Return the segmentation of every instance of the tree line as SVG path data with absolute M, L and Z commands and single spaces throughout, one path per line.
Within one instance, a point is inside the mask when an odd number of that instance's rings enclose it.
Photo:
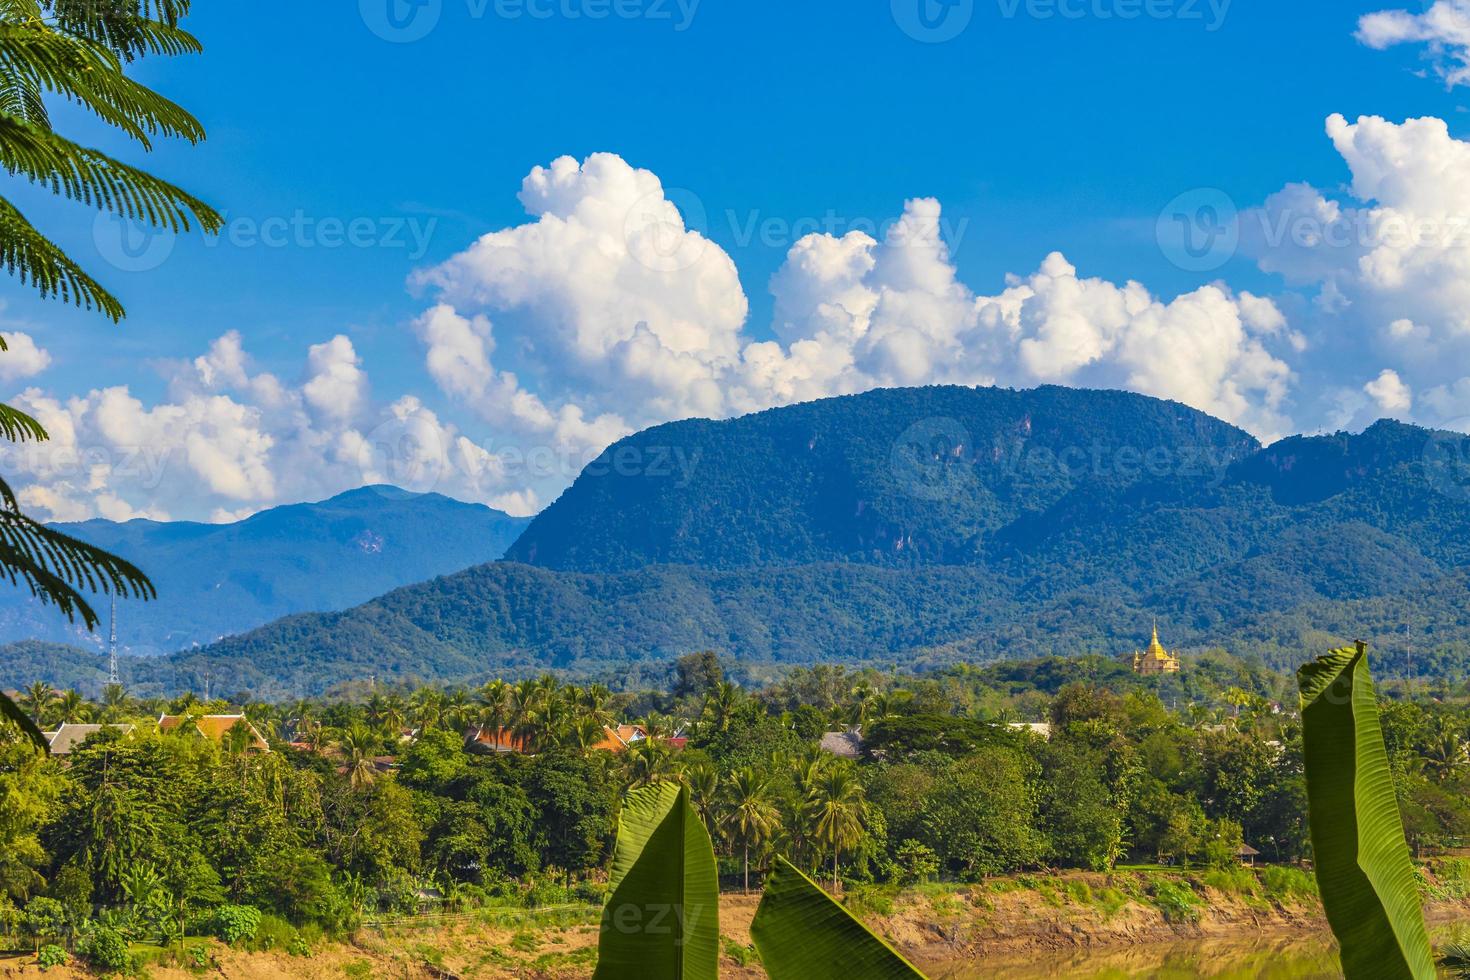
M 247 909 L 295 937 L 346 933 L 371 914 L 415 912 L 427 904 L 550 904 L 601 899 L 620 805 L 630 791 L 660 783 L 680 783 L 713 840 L 727 888 L 751 889 L 781 856 L 840 891 L 846 883 L 968 880 L 1037 868 L 1109 869 L 1119 862 L 1231 865 L 1247 843 L 1267 861 L 1293 861 L 1309 854 L 1299 715 L 1273 696 L 1281 678 L 1257 667 L 1199 669 L 1188 705 L 1160 697 L 1160 682 L 1082 680 L 1048 662 L 916 677 L 827 667 L 796 671 L 776 683 L 747 689 L 726 678 L 720 659 L 704 653 L 679 660 L 669 689 L 622 693 L 550 677 L 453 689 L 377 689 L 361 699 L 234 705 L 187 695 L 169 701 L 136 699 L 113 687 L 99 701 L 33 684 L 17 700 L 41 728 L 89 722 L 135 726 L 103 729 L 63 758 L 42 756 L 10 726 L 0 752 L 0 927 L 17 942 L 115 948 L 115 940 L 173 943 L 220 926 L 222 910 Z M 1410 840 L 1425 848 L 1470 835 L 1465 748 L 1470 716 L 1463 697 L 1385 704 L 1384 728 Z M 273 747 L 257 754 L 243 725 L 215 742 L 187 723 L 160 733 L 158 714 L 199 715 L 241 710 Z M 608 750 L 608 728 L 627 724 L 627 745 Z

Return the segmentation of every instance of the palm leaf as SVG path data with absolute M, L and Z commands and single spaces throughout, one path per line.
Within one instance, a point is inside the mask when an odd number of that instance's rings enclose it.
M 1443 949 L 1440 958 L 1440 962 L 1450 976 L 1460 978 L 1470 978 L 1470 945 L 1458 943 L 1447 946 Z
M 911 980 L 924 975 L 784 858 L 778 856 L 750 931 L 770 980 Z
M 208 231 L 218 230 L 223 218 L 202 202 L 168 182 L 18 118 L 0 113 L 0 166 L 12 174 L 21 174 L 48 187 L 55 194 L 176 232 L 189 230 L 192 218 Z
M 46 441 L 49 437 L 41 423 L 27 414 L 7 405 L 0 404 L 0 434 L 7 440 L 16 442 L 29 441 Z M 8 349 L 2 336 L 0 338 L 0 352 Z
M 1327 919 L 1340 944 L 1342 969 L 1348 980 L 1359 978 L 1430 980 L 1436 973 L 1392 781 L 1365 644 L 1336 650 L 1298 670 L 1310 827 L 1317 878 Z
M 603 914 L 595 980 L 622 980 L 631 976 L 645 980 L 714 980 L 718 973 L 718 876 L 710 836 L 689 801 L 688 790 L 677 783 L 656 783 L 630 793 L 622 811 L 610 877 L 611 893 Z
M 23 734 L 43 752 L 49 752 L 49 744 L 44 735 L 32 720 L 8 695 L 0 691 L 0 718 L 6 719 L 18 726 Z
M 120 57 L 100 44 L 59 31 L 44 23 L 12 23 L 0 21 L 0 75 L 41 92 L 51 93 L 87 109 L 111 125 L 118 127 L 146 148 L 151 148 L 153 135 L 177 136 L 198 144 L 205 136 L 202 124 L 179 105 L 125 75 Z
M 23 285 L 28 282 L 45 297 L 55 297 L 89 310 L 96 309 L 114 321 L 121 321 L 125 311 L 117 299 L 84 271 L 58 247 L 38 231 L 5 198 L 0 198 L 0 268 L 18 277 Z

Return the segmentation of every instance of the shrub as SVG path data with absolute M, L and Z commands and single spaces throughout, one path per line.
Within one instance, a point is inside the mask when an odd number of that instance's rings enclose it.
M 915 839 L 905 839 L 895 851 L 895 863 L 898 870 L 897 876 L 900 884 L 911 885 L 932 879 L 939 872 L 939 860 L 934 850 L 925 844 Z
M 1171 922 L 1193 922 L 1199 918 L 1199 897 L 1187 883 L 1164 880 L 1160 880 L 1154 884 L 1151 897 L 1153 903 L 1164 915 L 1165 919 Z
M 53 967 L 65 966 L 68 962 L 69 958 L 65 950 L 59 946 L 48 944 L 40 947 L 37 956 L 37 963 L 43 971 L 47 970 Z
M 310 947 L 306 941 L 299 935 L 294 935 L 285 947 L 288 955 L 295 957 L 303 957 L 308 958 L 312 955 Z
M 224 905 L 215 912 L 215 927 L 216 935 L 227 944 L 234 945 L 254 939 L 261 923 L 261 914 L 258 908 L 242 905 Z
M 60 902 L 48 897 L 34 897 L 25 905 L 23 921 L 26 933 L 36 941 L 38 952 L 44 940 L 60 938 L 66 928 L 66 912 Z
M 249 948 L 256 951 L 277 950 L 284 950 L 298 934 L 296 928 L 281 917 L 268 913 L 263 913 L 260 917 L 259 924 L 249 944 Z
M 753 945 L 742 945 L 722 934 L 721 939 L 724 955 L 743 968 L 748 967 L 759 961 L 759 953 Z
M 1208 886 L 1226 894 L 1252 896 L 1258 893 L 1258 883 L 1254 874 L 1246 868 L 1237 866 L 1230 868 L 1214 868 L 1204 874 L 1202 880 Z
M 117 930 L 106 926 L 94 926 L 84 938 L 78 950 L 95 966 L 106 971 L 123 971 L 131 966 L 131 958 L 129 952 L 129 945 L 125 937 Z
M 1317 883 L 1314 875 L 1299 868 L 1280 866 L 1267 866 L 1262 873 L 1262 880 L 1267 897 L 1277 901 L 1313 898 L 1318 895 Z

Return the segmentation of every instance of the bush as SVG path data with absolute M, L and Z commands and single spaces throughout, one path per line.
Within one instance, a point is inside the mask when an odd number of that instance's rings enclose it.
M 131 960 L 128 941 L 118 930 L 104 926 L 94 926 L 81 942 L 79 949 L 82 955 L 96 967 L 109 971 L 122 971 L 131 967 Z
M 43 971 L 47 970 L 53 967 L 65 966 L 68 962 L 69 958 L 65 950 L 59 946 L 47 944 L 40 947 L 37 956 L 37 963 Z
M 906 885 L 912 885 L 929 880 L 936 876 L 939 870 L 939 860 L 934 850 L 918 840 L 906 839 L 900 844 L 895 852 L 894 859 L 898 871 L 897 876 L 900 883 Z
M 294 935 L 286 946 L 286 951 L 289 956 L 310 958 L 312 954 L 310 947 L 306 941 L 299 935 Z
M 1229 868 L 1214 868 L 1204 874 L 1202 880 L 1205 885 L 1226 894 L 1253 896 L 1258 892 L 1258 883 L 1254 873 L 1243 867 L 1237 866 Z
M 254 939 L 261 924 L 261 912 L 253 906 L 235 905 L 224 905 L 215 912 L 215 930 L 218 937 L 229 945 L 234 945 Z
M 1268 866 L 1262 870 L 1262 881 L 1268 898 L 1278 901 L 1285 901 L 1289 899 L 1308 899 L 1318 896 L 1318 889 L 1315 877 L 1310 873 L 1298 868 L 1282 866 Z
M 258 927 L 248 947 L 255 951 L 278 950 L 285 950 L 293 939 L 298 935 L 296 928 L 281 917 L 268 913 L 262 913 Z
M 1160 880 L 1153 885 L 1151 899 L 1164 915 L 1165 919 L 1171 922 L 1193 922 L 1199 918 L 1199 897 L 1187 883 L 1164 880 Z

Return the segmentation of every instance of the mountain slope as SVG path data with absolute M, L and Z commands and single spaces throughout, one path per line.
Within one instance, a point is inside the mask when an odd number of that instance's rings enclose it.
M 552 505 L 536 517 L 506 558 L 565 571 L 606 572 L 664 563 L 719 568 L 840 560 L 889 565 L 976 563 L 987 536 L 1025 516 L 1095 493 L 1116 493 L 1164 475 L 1212 474 L 1260 448 L 1250 434 L 1185 406 L 1122 392 L 1045 387 L 1028 391 L 936 387 L 880 390 L 783 408 L 727 421 L 685 421 L 651 428 L 613 445 Z
M 292 613 L 344 609 L 397 587 L 498 558 L 527 523 L 481 505 L 461 503 L 436 494 L 416 495 L 385 487 L 365 487 L 325 501 L 277 507 L 228 525 L 136 520 L 124 523 L 96 520 L 56 527 L 133 560 L 152 577 L 160 592 L 157 602 L 119 604 L 119 645 L 132 654 L 156 654 L 213 641 Z M 0 593 L 0 641 L 36 639 L 101 648 L 102 640 L 68 624 L 21 590 L 6 586 Z
M 1470 660 L 1470 439 L 1386 421 L 1358 434 L 1292 438 L 1263 449 L 1241 431 L 1178 405 L 1116 392 L 920 389 L 828 400 L 721 423 L 688 422 L 659 427 L 616 446 L 526 531 L 505 560 L 403 588 L 344 612 L 290 617 L 199 650 L 129 665 L 129 681 L 144 691 L 199 687 L 206 672 L 257 693 L 319 693 L 340 680 L 401 677 L 467 682 L 552 668 L 618 680 L 692 650 L 710 648 L 757 663 L 854 661 L 907 665 L 1087 652 L 1123 655 L 1147 639 L 1147 623 L 1156 615 L 1171 646 L 1224 646 L 1290 668 L 1331 643 L 1362 637 L 1380 644 L 1387 666 L 1462 677 Z M 679 479 L 647 471 L 656 448 L 698 462 Z

